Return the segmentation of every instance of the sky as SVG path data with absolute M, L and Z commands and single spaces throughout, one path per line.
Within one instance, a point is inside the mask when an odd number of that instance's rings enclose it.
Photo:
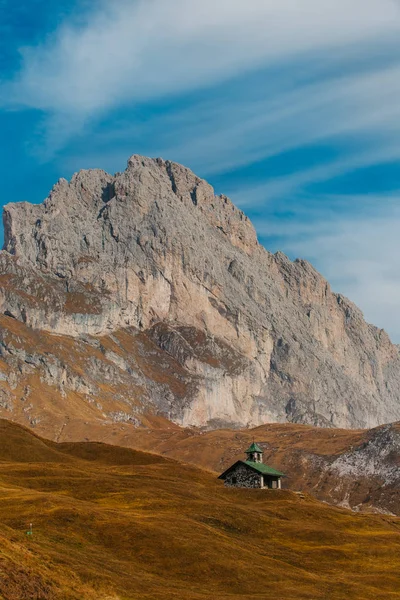
M 0 0 L 0 143 L 1 204 L 19 201 L 42 202 L 59 177 L 69 178 L 80 168 L 101 168 L 111 172 L 122 171 L 130 154 L 141 154 L 173 160 L 186 165 L 213 185 L 217 193 L 227 193 L 252 219 L 261 243 L 269 250 L 307 259 L 329 280 L 334 291 L 345 294 L 362 309 L 367 320 L 385 329 L 396 343 L 400 343 L 400 0 L 391 0 L 161 0 Z

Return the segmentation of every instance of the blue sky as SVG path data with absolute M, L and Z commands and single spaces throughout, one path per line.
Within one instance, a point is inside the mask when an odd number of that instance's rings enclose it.
M 282 250 L 292 258 L 299 256 L 309 259 L 330 281 L 334 290 L 344 293 L 361 307 L 369 321 L 387 330 L 394 341 L 400 342 L 400 200 L 400 3 L 396 0 L 246 0 L 58 0 L 0 0 L 0 124 L 1 132 L 2 204 L 12 201 L 41 202 L 59 177 L 69 178 L 77 169 L 99 167 L 111 172 L 123 170 L 128 156 L 134 153 L 165 157 L 185 164 L 212 183 L 218 193 L 226 193 L 252 218 L 262 243 L 271 251 Z

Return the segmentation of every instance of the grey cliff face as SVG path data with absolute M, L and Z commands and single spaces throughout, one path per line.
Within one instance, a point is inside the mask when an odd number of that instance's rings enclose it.
M 171 365 L 171 359 L 181 369 L 186 388 L 178 397 L 173 386 L 162 390 L 152 377 L 143 378 L 128 356 L 116 362 L 116 379 L 130 380 L 146 389 L 142 403 L 126 398 L 133 406 L 133 418 L 147 410 L 169 417 L 179 424 L 202 426 L 244 426 L 284 420 L 320 425 L 357 428 L 368 427 L 400 419 L 400 354 L 384 332 L 366 323 L 360 311 L 343 296 L 332 293 L 328 283 L 304 260 L 291 261 L 281 253 L 272 255 L 259 245 L 250 220 L 224 196 L 216 196 L 211 186 L 182 165 L 133 155 L 125 172 L 112 176 L 100 170 L 81 171 L 69 182 L 60 179 L 42 205 L 9 204 L 4 209 L 5 245 L 0 257 L 0 309 L 4 314 L 23 322 L 26 327 L 96 343 L 96 339 L 123 330 L 146 336 L 160 355 L 157 378 Z M 92 393 L 101 397 L 101 385 Z M 126 382 L 126 395 L 133 394 Z

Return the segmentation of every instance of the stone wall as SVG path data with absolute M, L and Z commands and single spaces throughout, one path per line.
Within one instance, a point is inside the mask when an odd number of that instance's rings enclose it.
M 241 463 L 233 470 L 228 474 L 225 480 L 225 486 L 233 487 L 254 488 L 261 488 L 261 475 L 257 473 L 243 463 Z

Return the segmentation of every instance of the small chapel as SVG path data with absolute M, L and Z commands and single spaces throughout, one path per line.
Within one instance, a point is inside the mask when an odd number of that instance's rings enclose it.
M 253 442 L 249 448 L 244 452 L 247 456 L 246 460 L 240 460 L 235 463 L 220 475 L 218 478 L 224 480 L 225 486 L 234 487 L 250 488 L 273 489 L 281 489 L 281 478 L 286 475 L 274 469 L 263 463 L 263 451 L 257 443 Z

